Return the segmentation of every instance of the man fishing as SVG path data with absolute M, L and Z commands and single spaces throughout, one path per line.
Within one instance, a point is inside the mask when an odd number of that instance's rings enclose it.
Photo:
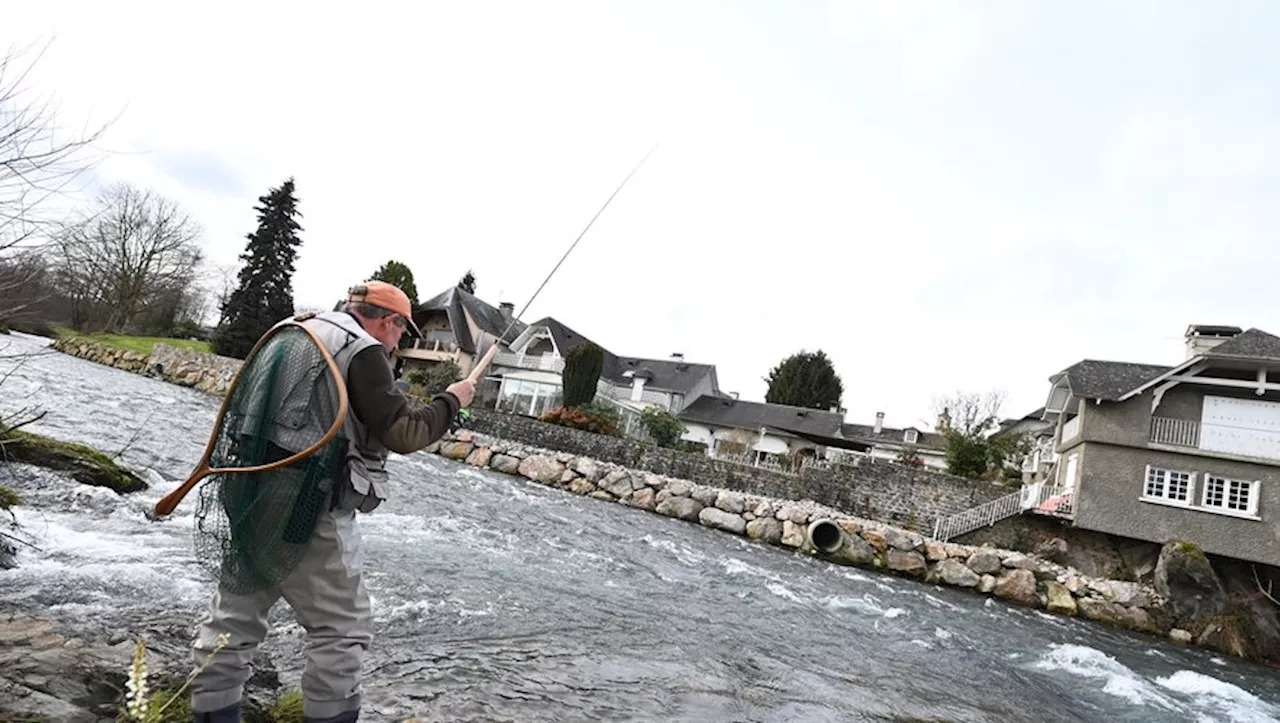
M 372 637 L 370 601 L 362 576 L 362 544 L 355 518 L 356 511 L 370 512 L 386 499 L 389 485 L 385 464 L 390 450 L 404 455 L 424 448 L 444 435 L 457 413 L 472 403 L 476 384 L 471 378 L 455 382 L 425 405 L 406 398 L 393 379 L 391 355 L 406 332 L 421 338 L 407 294 L 392 284 L 372 280 L 352 288 L 341 309 L 295 319 L 312 331 L 332 356 L 347 388 L 348 408 L 342 427 L 343 463 L 335 466 L 332 497 L 319 516 L 300 563 L 279 583 L 249 594 L 236 594 L 220 582 L 193 646 L 197 667 L 208 662 L 190 684 L 195 723 L 239 723 L 245 683 L 249 676 L 249 662 L 268 631 L 268 611 L 281 597 L 290 605 L 307 634 L 306 661 L 301 683 L 306 723 L 355 723 L 361 710 L 361 662 Z M 310 394 L 289 394 L 274 413 L 280 420 L 305 416 Z M 217 651 L 218 637 L 226 634 L 226 646 Z

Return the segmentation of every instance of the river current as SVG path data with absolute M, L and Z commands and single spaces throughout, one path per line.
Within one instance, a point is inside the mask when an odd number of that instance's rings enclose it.
M 422 453 L 391 459 L 395 497 L 362 520 L 368 585 L 373 599 L 377 635 L 368 656 L 364 720 L 537 721 L 607 720 L 682 721 L 1280 721 L 1280 675 L 1277 670 L 1008 604 L 978 595 L 834 565 L 673 519 L 575 495 Z M 124 498 L 21 465 L 0 470 L 0 483 L 18 487 L 26 500 L 17 517 L 41 549 L 21 549 L 16 570 L 0 571 L 0 603 L 36 614 L 50 615 L 80 634 L 101 635 L 161 616 L 197 619 L 213 588 L 192 555 L 190 496 L 166 522 L 148 522 L 142 511 L 182 481 L 199 459 L 219 401 L 200 393 L 47 350 L 47 339 L 0 336 L 0 356 L 45 351 L 16 368 L 13 358 L 0 359 L 0 375 L 13 372 L 0 389 L 0 411 L 37 403 L 48 414 L 30 430 L 114 453 L 149 479 L 151 490 Z M 286 684 L 297 685 L 304 636 L 285 604 L 278 604 L 266 648 Z

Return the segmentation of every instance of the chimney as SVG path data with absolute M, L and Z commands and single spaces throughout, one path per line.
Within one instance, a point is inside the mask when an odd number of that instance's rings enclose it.
M 684 354 L 680 352 L 676 352 L 671 354 L 671 359 L 680 361 L 684 359 Z
M 739 393 L 737 392 L 728 392 L 729 396 L 734 400 L 739 400 Z
M 1190 325 L 1185 333 L 1186 347 L 1186 360 L 1194 358 L 1241 333 L 1243 329 L 1233 326 L 1194 325 Z
M 501 302 L 499 305 L 499 309 L 503 319 L 509 323 L 512 320 L 514 308 L 514 304 L 511 302 Z
M 875 418 L 875 423 L 873 429 L 873 434 L 880 434 L 883 428 L 883 424 L 885 413 L 883 412 L 877 412 Z
M 642 399 L 643 390 L 645 383 L 645 378 L 642 376 L 635 376 L 632 380 L 632 388 L 630 398 L 631 401 L 636 402 L 640 402 Z

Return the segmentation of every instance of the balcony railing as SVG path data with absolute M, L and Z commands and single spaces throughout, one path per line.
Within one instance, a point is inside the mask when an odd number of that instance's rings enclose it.
M 1062 442 L 1066 442 L 1075 438 L 1079 434 L 1081 425 L 1081 416 L 1076 416 L 1062 425 L 1061 438 Z
M 500 352 L 494 355 L 494 364 L 525 369 L 548 371 L 558 373 L 564 370 L 564 360 L 555 356 L 539 355 L 529 355 L 507 352 Z
M 1161 417 L 1152 417 L 1150 431 L 1150 441 L 1156 443 L 1195 448 L 1199 446 L 1199 423 L 1193 420 L 1186 420 Z

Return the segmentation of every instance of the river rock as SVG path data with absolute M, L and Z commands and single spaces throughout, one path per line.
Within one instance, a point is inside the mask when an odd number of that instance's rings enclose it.
M 887 567 L 892 570 L 914 576 L 923 576 L 927 570 L 927 566 L 924 556 L 917 552 L 891 548 L 886 555 Z
M 746 533 L 749 538 L 760 540 L 774 545 L 780 544 L 783 531 L 783 523 L 771 517 L 761 517 L 746 523 Z
M 572 480 L 569 484 L 569 491 L 575 494 L 582 495 L 588 495 L 597 489 L 594 485 L 586 479 L 580 477 Z
M 1002 565 L 1007 568 L 1028 570 L 1034 572 L 1040 564 L 1035 558 L 1019 553 L 1015 553 L 1007 556 L 1002 562 Z
M 629 500 L 631 506 L 653 512 L 656 508 L 656 492 L 652 488 L 647 487 L 633 492 Z
M 1171 541 L 1162 547 L 1155 571 L 1154 582 L 1155 591 L 1169 602 L 1175 614 L 1192 629 L 1198 629 L 1197 623 L 1223 614 L 1227 605 L 1227 598 L 1221 582 L 1208 559 L 1193 542 Z
M 801 525 L 795 523 L 789 520 L 782 521 L 783 529 L 781 543 L 786 546 L 798 548 L 804 545 L 806 540 L 806 529 Z
M 559 481 L 560 485 L 566 485 L 574 480 L 579 478 L 579 475 L 571 469 L 565 469 L 561 475 Z
M 1169 638 L 1173 641 L 1182 644 L 1188 644 L 1192 642 L 1193 638 L 1192 634 L 1188 631 L 1176 628 L 1169 631 Z
M 756 505 L 753 511 L 755 515 L 759 518 L 769 517 L 773 516 L 774 510 L 770 504 L 766 502 L 761 502 Z
M 600 479 L 603 474 L 600 466 L 595 460 L 584 457 L 576 457 L 570 464 L 570 468 L 577 472 L 593 484 Z
M 517 468 L 518 474 L 543 484 L 558 481 L 565 468 L 564 464 L 553 458 L 545 455 L 532 455 L 521 461 Z
M 613 502 L 611 501 L 616 501 L 616 498 L 608 492 L 600 489 L 596 489 L 588 494 L 588 497 L 599 500 Z
M 680 479 L 673 479 L 667 487 L 671 494 L 677 496 L 689 496 L 692 490 L 692 483 L 686 480 Z
M 893 527 L 886 528 L 884 535 L 885 540 L 889 546 L 901 551 L 910 551 L 915 550 L 923 545 L 923 538 L 919 535 L 901 530 Z
M 692 498 L 704 506 L 713 506 L 719 493 L 719 489 L 704 485 L 694 485 L 690 493 Z
M 474 446 L 468 441 L 452 441 L 441 446 L 440 455 L 452 460 L 464 460 L 469 456 Z
M 717 508 L 726 512 L 736 514 L 742 514 L 746 509 L 745 501 L 742 494 L 726 490 L 722 491 L 718 494 L 714 503 Z
M 854 536 L 859 536 L 862 530 L 862 527 L 857 521 L 844 517 L 836 519 L 836 523 L 846 534 Z
M 868 566 L 875 563 L 877 553 L 875 548 L 858 534 L 849 534 L 845 533 L 841 547 L 827 557 L 834 562 L 850 565 L 861 566 Z
M 474 466 L 483 467 L 488 467 L 492 454 L 491 450 L 486 447 L 477 447 L 466 457 L 466 463 Z
M 1105 599 L 1114 601 L 1122 605 L 1129 606 L 1146 607 L 1151 604 L 1150 597 L 1143 586 L 1135 582 L 1111 580 L 1104 580 L 1095 582 L 1094 589 L 1099 589 Z
M 935 573 L 940 580 L 949 585 L 963 587 L 976 587 L 981 580 L 981 576 L 969 568 L 958 559 L 948 558 L 937 563 L 935 567 Z
M 998 577 L 993 592 L 998 597 L 1029 606 L 1036 606 L 1039 601 L 1036 588 L 1036 580 L 1034 574 L 1029 570 L 1017 568 L 1006 571 Z
M 928 560 L 932 562 L 947 560 L 949 556 L 943 544 L 935 541 L 926 541 L 924 545 L 925 555 Z
M 657 504 L 655 511 L 659 514 L 692 522 L 697 521 L 704 506 L 700 503 L 688 497 L 678 496 L 673 496 Z
M 1045 584 L 1047 601 L 1045 606 L 1049 612 L 1073 616 L 1077 613 L 1077 604 L 1070 590 L 1064 585 L 1055 581 L 1050 581 Z
M 1034 549 L 1035 554 L 1047 560 L 1060 564 L 1067 564 L 1069 549 L 1067 542 L 1062 537 L 1053 537 L 1038 544 Z
M 1078 603 L 1078 608 L 1081 615 L 1090 620 L 1106 623 L 1120 627 L 1132 627 L 1133 622 L 1125 607 L 1117 603 L 1093 598 L 1081 598 Z
M 882 553 L 888 549 L 888 544 L 883 535 L 877 531 L 869 529 L 864 529 L 860 534 L 863 539 L 874 547 L 878 551 Z
M 994 551 L 983 550 L 979 550 L 972 553 L 968 558 L 966 563 L 969 568 L 980 575 L 987 574 L 993 575 L 1001 570 L 1002 566 L 1000 558 Z
M 982 574 L 980 580 L 978 587 L 979 592 L 986 594 L 990 594 L 994 589 L 997 583 L 997 579 L 992 574 Z
M 664 488 L 659 490 L 658 489 L 655 499 L 657 503 L 661 503 L 673 496 L 669 489 Z
M 745 534 L 747 524 L 740 516 L 715 507 L 704 507 L 699 513 L 699 520 L 703 525 L 739 534 Z
M 630 475 L 626 472 L 622 471 L 615 471 L 605 476 L 599 483 L 599 487 L 618 497 L 632 492 L 633 488 Z
M 508 454 L 501 454 L 493 457 L 490 464 L 491 468 L 502 473 L 514 475 L 518 473 L 521 460 Z

